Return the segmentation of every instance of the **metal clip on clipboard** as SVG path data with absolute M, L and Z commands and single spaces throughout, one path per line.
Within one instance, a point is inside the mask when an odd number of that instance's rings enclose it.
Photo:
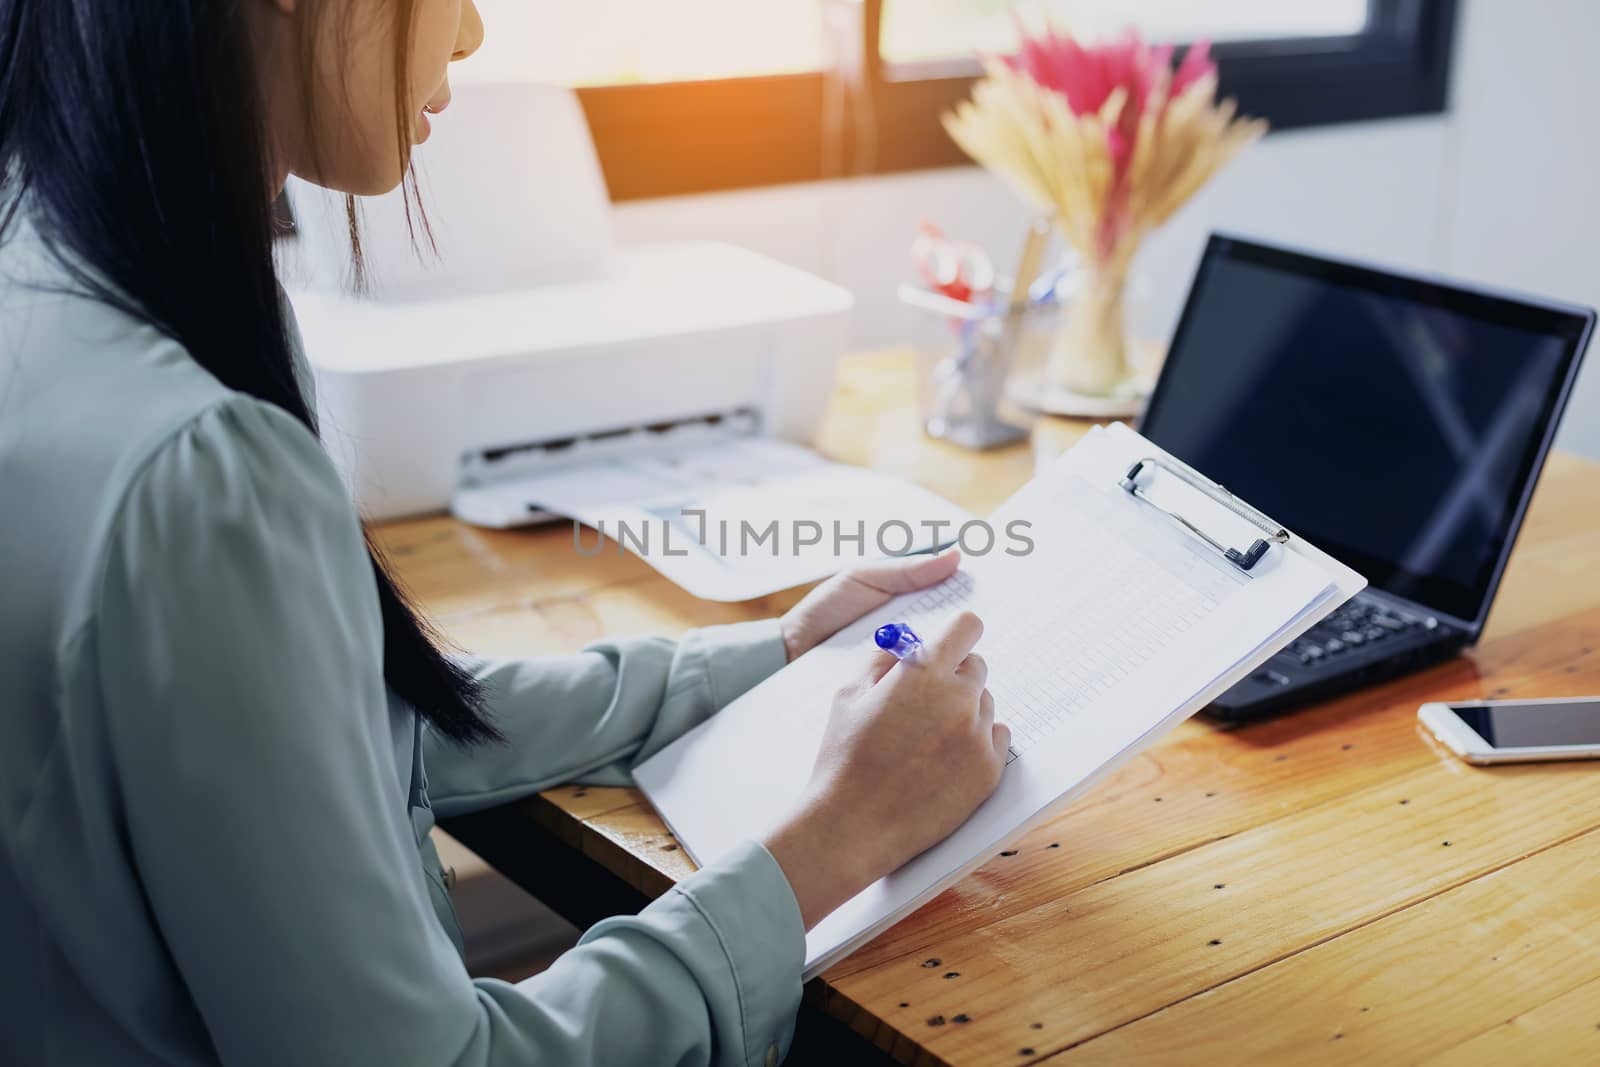
M 1266 554 L 1271 544 L 1286 544 L 1290 539 L 1290 533 L 1257 509 L 1238 498 L 1222 486 L 1185 468 L 1156 457 L 1147 457 L 1134 462 L 1118 484 L 1132 496 L 1154 509 L 1201 540 L 1242 571 L 1250 572 Z M 1139 485 L 1138 479 L 1147 467 L 1157 468 L 1175 476 L 1266 533 L 1268 537 L 1256 539 L 1249 548 L 1242 550 L 1226 546 L 1206 533 L 1190 520 L 1152 500 Z

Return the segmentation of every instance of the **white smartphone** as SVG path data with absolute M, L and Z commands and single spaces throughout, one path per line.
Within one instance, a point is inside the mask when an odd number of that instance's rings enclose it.
M 1419 720 L 1445 745 L 1464 760 L 1476 764 L 1490 764 L 1579 759 L 1600 759 L 1600 698 L 1588 697 L 1525 701 L 1485 701 L 1457 704 L 1430 703 L 1420 706 Z

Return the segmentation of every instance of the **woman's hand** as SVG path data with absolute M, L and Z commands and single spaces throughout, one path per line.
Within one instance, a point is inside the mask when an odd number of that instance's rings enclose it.
M 897 595 L 920 590 L 938 584 L 955 573 L 960 564 L 960 551 L 952 548 L 936 556 L 912 556 L 864 565 L 833 577 L 819 585 L 779 620 L 789 660 L 794 659 Z
M 985 687 L 988 666 L 971 652 L 983 630 L 977 616 L 965 611 L 904 662 L 880 651 L 836 696 L 808 787 L 794 814 L 764 840 L 791 883 L 807 929 L 866 887 L 949 835 L 999 784 L 1010 740 L 1009 728 L 994 723 L 994 701 Z

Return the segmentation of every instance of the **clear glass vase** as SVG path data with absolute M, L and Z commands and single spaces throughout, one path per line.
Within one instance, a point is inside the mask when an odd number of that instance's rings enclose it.
M 1049 357 L 1045 373 L 1050 385 L 1087 397 L 1105 397 L 1113 394 L 1130 379 L 1126 310 L 1128 269 L 1085 264 L 1077 274 L 1070 303 L 1066 308 Z

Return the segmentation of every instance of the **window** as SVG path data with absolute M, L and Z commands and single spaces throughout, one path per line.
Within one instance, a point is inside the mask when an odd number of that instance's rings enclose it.
M 1221 92 L 1280 129 L 1444 111 L 1456 0 L 1206 0 L 700 0 L 478 0 L 489 33 L 483 50 L 458 70 L 458 81 L 543 80 L 578 87 L 614 201 L 966 163 L 940 126 L 940 116 L 966 96 L 981 69 L 977 56 L 1014 47 L 1013 7 L 1024 20 L 1046 18 L 1085 34 L 1107 34 L 1134 25 L 1148 38 L 1181 46 L 1205 36 L 1219 61 Z
M 460 65 L 451 77 L 464 81 L 503 81 L 529 79 L 581 87 L 658 83 L 816 72 L 824 67 L 823 22 L 816 0 L 550 0 L 476 0 L 487 30 L 480 52 Z
M 1034 0 L 1017 4 L 1008 0 L 884 0 L 880 51 L 885 62 L 891 65 L 935 60 L 966 59 L 977 53 L 1011 52 L 1017 44 L 1016 19 L 1040 26 L 1045 20 L 1085 37 L 1111 36 L 1128 27 L 1136 28 L 1148 41 L 1184 43 L 1203 38 L 1218 42 L 1340 36 L 1359 33 L 1367 26 L 1368 0 L 1318 0 L 1314 3 L 1286 3 L 1281 0 L 1113 0 Z

